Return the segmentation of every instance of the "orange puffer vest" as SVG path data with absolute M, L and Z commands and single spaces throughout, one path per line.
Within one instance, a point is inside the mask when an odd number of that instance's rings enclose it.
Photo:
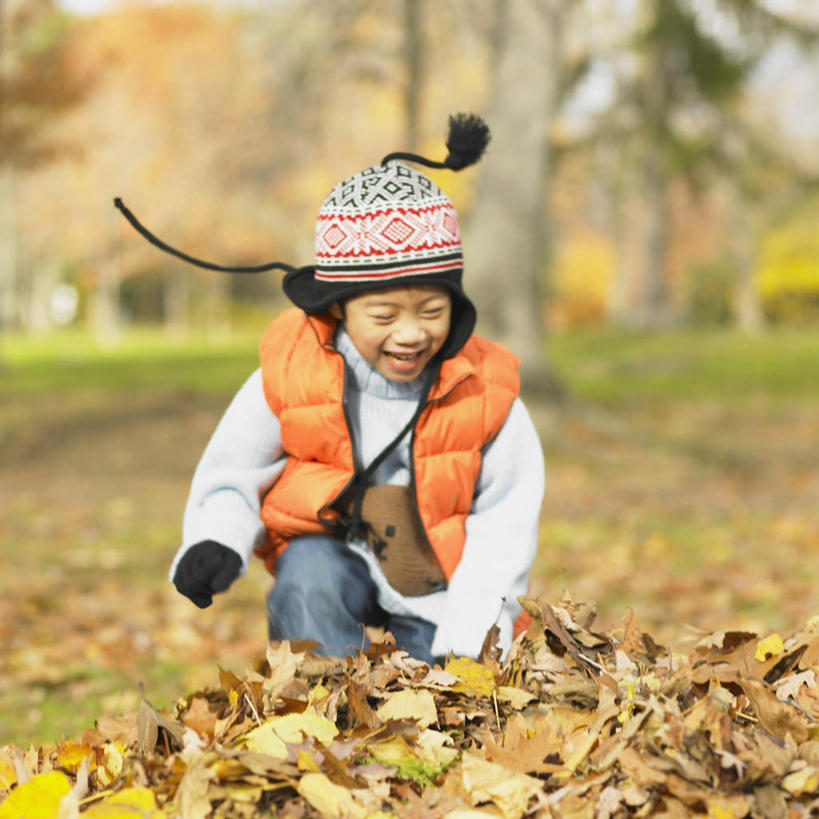
M 329 316 L 313 317 L 293 307 L 270 324 L 259 345 L 265 397 L 280 423 L 282 446 L 289 457 L 284 470 L 263 501 L 261 515 L 270 536 L 254 550 L 273 574 L 276 560 L 293 536 L 331 531 L 338 514 L 332 507 L 354 478 L 353 447 L 343 405 L 345 361 L 332 345 L 337 320 Z M 503 346 L 473 335 L 458 354 L 444 361 L 415 428 L 412 441 L 412 473 L 418 511 L 431 546 L 448 581 L 461 558 L 465 540 L 464 522 L 470 511 L 481 464 L 481 449 L 499 432 L 519 391 L 518 359 Z

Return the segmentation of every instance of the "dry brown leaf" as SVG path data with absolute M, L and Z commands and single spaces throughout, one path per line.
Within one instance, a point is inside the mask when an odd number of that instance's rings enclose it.
M 211 709 L 211 705 L 205 697 L 194 697 L 191 701 L 187 709 L 181 717 L 182 723 L 192 729 L 198 734 L 203 737 L 213 738 L 218 715 Z
M 138 742 L 140 750 L 143 755 L 153 753 L 156 747 L 159 737 L 160 729 L 164 730 L 180 747 L 183 743 L 185 729 L 183 725 L 168 718 L 152 707 L 148 701 L 143 697 L 140 704 L 137 717 L 138 737 Z
M 360 685 L 351 679 L 347 686 L 347 695 L 349 708 L 350 722 L 349 728 L 354 728 L 357 726 L 362 726 L 370 729 L 379 726 L 381 722 L 368 703 L 364 687 Z

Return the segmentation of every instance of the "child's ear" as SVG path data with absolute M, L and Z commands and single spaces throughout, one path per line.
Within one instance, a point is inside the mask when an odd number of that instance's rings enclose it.
M 329 311 L 330 315 L 339 320 L 343 320 L 343 312 L 338 302 L 337 301 L 332 303 L 329 307 Z

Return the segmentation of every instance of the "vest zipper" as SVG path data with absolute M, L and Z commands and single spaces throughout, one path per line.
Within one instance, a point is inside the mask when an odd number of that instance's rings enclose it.
M 343 365 L 342 409 L 348 434 L 351 444 L 353 463 L 353 475 L 338 494 L 319 510 L 317 516 L 318 521 L 337 531 L 339 527 L 336 519 L 331 517 L 325 517 L 324 513 L 343 497 L 353 485 L 361 469 L 360 459 L 356 448 L 350 416 L 349 401 L 349 367 L 342 354 L 333 348 L 330 349 L 341 358 Z

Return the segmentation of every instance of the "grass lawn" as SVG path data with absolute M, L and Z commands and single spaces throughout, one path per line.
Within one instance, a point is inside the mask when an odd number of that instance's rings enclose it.
M 157 706 L 218 679 L 217 665 L 241 671 L 265 643 L 263 596 L 269 581 L 259 565 L 204 612 L 176 594 L 166 577 L 179 537 L 181 514 L 193 468 L 226 403 L 255 365 L 258 327 L 217 345 L 200 338 L 173 341 L 158 331 L 143 330 L 127 335 L 115 350 L 100 350 L 84 334 L 0 339 L 0 721 L 0 744 L 50 741 L 79 732 L 101 715 L 135 708 L 141 680 L 149 699 Z M 596 600 L 605 623 L 619 620 L 628 606 L 654 638 L 677 643 L 693 628 L 791 629 L 819 610 L 814 584 L 819 570 L 819 423 L 819 332 L 773 332 L 753 339 L 726 331 L 687 331 L 656 334 L 592 331 L 552 336 L 547 343 L 551 360 L 568 387 L 568 399 L 559 407 L 528 404 L 541 432 L 547 463 L 547 493 L 532 586 L 556 600 L 567 589 L 576 600 Z

